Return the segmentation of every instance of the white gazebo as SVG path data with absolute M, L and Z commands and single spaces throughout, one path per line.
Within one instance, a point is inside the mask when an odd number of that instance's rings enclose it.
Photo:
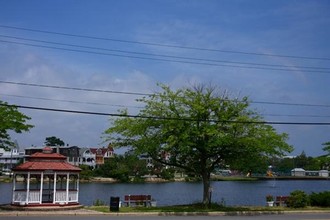
M 26 162 L 13 169 L 13 184 L 12 205 L 25 206 L 50 206 L 59 205 L 63 206 L 79 204 L 78 200 L 79 190 L 79 174 L 81 169 L 68 163 L 65 156 L 57 153 L 53 153 L 51 147 L 45 147 L 42 152 L 36 153 L 28 157 Z

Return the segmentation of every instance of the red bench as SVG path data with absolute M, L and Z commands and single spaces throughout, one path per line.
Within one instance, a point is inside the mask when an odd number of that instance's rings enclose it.
M 124 198 L 124 204 L 129 207 L 133 205 L 137 206 L 141 205 L 146 207 L 151 205 L 151 195 L 125 195 Z
M 286 206 L 287 201 L 289 197 L 290 196 L 276 196 L 275 205 L 278 206 Z

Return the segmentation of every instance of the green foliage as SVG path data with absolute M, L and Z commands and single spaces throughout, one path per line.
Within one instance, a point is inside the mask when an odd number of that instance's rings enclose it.
M 148 171 L 146 167 L 145 161 L 140 160 L 137 156 L 130 154 L 123 155 L 125 156 L 119 155 L 115 156 L 115 157 L 105 161 L 105 163 L 97 168 L 94 172 L 95 177 L 96 176 L 107 177 L 114 178 L 122 182 L 130 182 L 131 180 L 130 176 L 134 176 L 133 181 L 141 182 L 141 178 L 140 177 L 145 175 L 149 172 Z
M 96 199 L 93 203 L 94 206 L 103 206 L 107 204 L 103 201 L 99 199 Z
M 219 93 L 214 87 L 206 87 L 202 85 L 191 88 L 185 88 L 172 91 L 168 86 L 160 85 L 162 91 L 138 100 L 146 106 L 139 112 L 138 117 L 118 117 L 113 120 L 110 128 L 104 132 L 108 135 L 106 140 L 111 142 L 115 147 L 130 146 L 137 153 L 146 153 L 158 162 L 183 169 L 188 173 L 193 173 L 202 178 L 204 187 L 203 202 L 209 203 L 208 190 L 211 172 L 220 165 L 230 165 L 242 168 L 269 155 L 280 155 L 293 149 L 285 142 L 288 136 L 284 134 L 277 134 L 274 128 L 263 123 L 261 118 L 256 112 L 249 109 L 249 102 L 247 97 L 232 99 L 227 92 Z M 126 109 L 119 112 L 124 116 L 128 116 Z M 168 153 L 170 157 L 163 157 L 164 153 Z
M 17 110 L 17 107 L 8 104 L 8 103 L 0 101 L 0 148 L 6 148 L 6 149 L 12 146 L 14 146 L 14 142 L 12 142 L 9 133 L 8 135 L 8 131 L 13 131 L 17 133 L 28 132 L 32 127 L 33 129 L 33 125 L 27 124 L 27 121 L 31 119 L 31 118 L 25 115 Z
M 303 208 L 309 205 L 309 197 L 305 192 L 300 190 L 296 190 L 296 191 L 291 192 L 289 197 L 287 201 L 287 205 L 288 207 L 297 208 Z
M 328 207 L 330 207 L 330 191 L 326 191 L 324 192 L 316 193 L 312 193 L 310 196 L 310 200 L 311 206 Z
M 175 169 L 171 168 L 169 169 L 163 169 L 160 174 L 160 177 L 166 180 L 170 180 L 174 179 Z
M 324 151 L 328 154 L 326 155 L 330 155 L 330 141 L 328 142 L 326 142 L 321 145 L 325 146 L 322 148 L 323 150 Z
M 93 174 L 93 172 L 89 166 L 85 165 L 80 165 L 79 167 L 83 170 L 80 173 L 80 177 L 81 179 L 90 180 L 92 178 Z
M 46 137 L 45 140 L 44 144 L 47 146 L 63 146 L 65 145 L 64 141 L 61 140 L 61 139 L 54 136 L 50 136 L 52 137 Z
M 303 168 L 307 170 L 316 170 L 320 169 L 315 162 L 312 157 L 308 157 L 305 153 L 304 150 L 302 153 L 295 158 L 294 157 L 294 161 L 295 167 Z

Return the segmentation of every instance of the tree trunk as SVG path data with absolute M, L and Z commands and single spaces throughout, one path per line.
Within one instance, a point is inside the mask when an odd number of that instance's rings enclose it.
M 211 201 L 210 200 L 210 173 L 209 173 L 205 171 L 204 170 L 202 174 L 203 188 L 203 204 L 207 206 L 208 205 L 209 205 Z

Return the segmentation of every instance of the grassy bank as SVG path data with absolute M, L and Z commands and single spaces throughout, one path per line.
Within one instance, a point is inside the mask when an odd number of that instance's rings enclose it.
M 191 204 L 189 205 L 178 205 L 174 206 L 154 207 L 121 207 L 119 210 L 120 213 L 141 212 L 147 212 L 170 213 L 185 213 L 189 212 L 194 213 L 199 212 L 197 213 L 216 212 L 223 212 L 227 213 L 234 212 L 269 212 L 300 211 L 329 211 L 330 213 L 330 208 L 306 207 L 307 208 L 296 209 L 284 207 L 257 207 L 253 206 L 241 207 L 229 207 L 216 204 L 212 204 L 211 207 L 206 208 L 203 204 Z M 106 213 L 110 212 L 109 206 L 90 206 L 85 209 L 93 210 Z

